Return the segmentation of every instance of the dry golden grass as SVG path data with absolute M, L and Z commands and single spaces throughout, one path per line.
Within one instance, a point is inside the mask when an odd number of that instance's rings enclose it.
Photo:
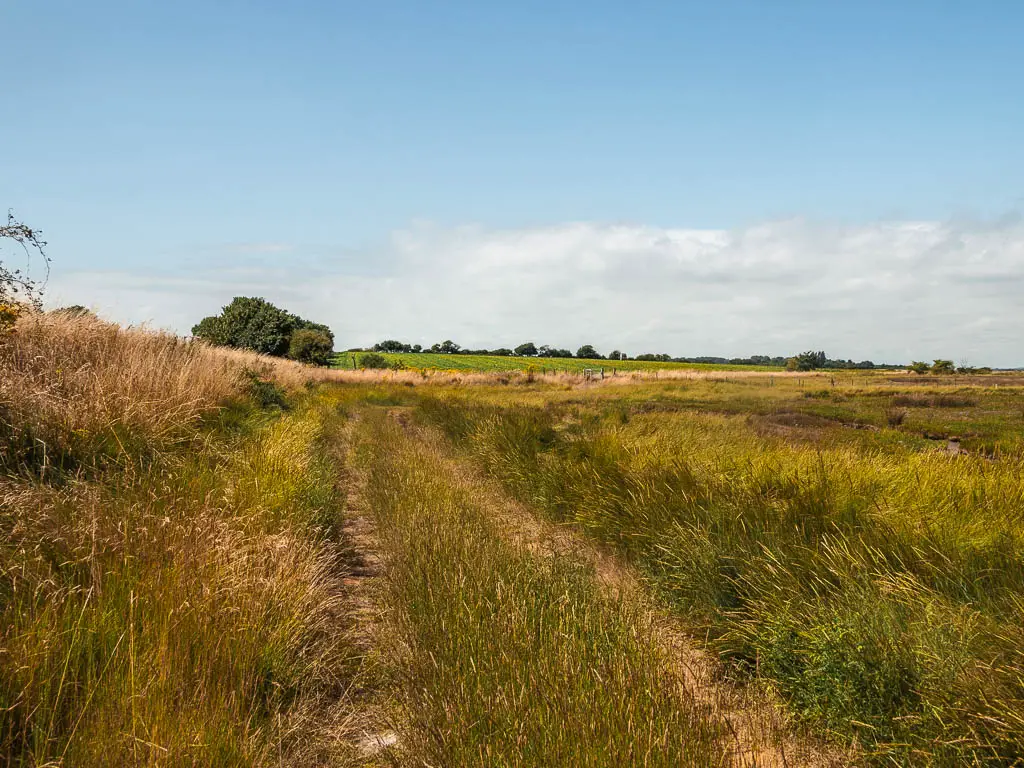
M 358 665 L 351 643 L 341 555 L 334 533 L 338 511 L 337 468 L 323 450 L 343 419 L 336 403 L 326 397 L 298 398 L 286 413 L 260 411 L 245 398 L 254 370 L 287 389 L 301 389 L 316 373 L 293 363 L 274 363 L 251 354 L 228 352 L 145 329 L 125 329 L 87 317 L 31 313 L 0 337 L 0 765 L 314 765 L 346 759 L 346 749 L 337 739 L 349 711 L 345 697 Z
M 32 459 L 46 463 L 70 455 L 82 459 L 86 453 L 118 446 L 118 442 L 134 437 L 155 444 L 196 421 L 198 417 L 243 392 L 239 363 L 215 350 L 163 333 L 126 329 L 88 317 L 34 313 L 21 317 L 13 330 L 0 337 L 0 445 L 7 443 L 7 461 Z

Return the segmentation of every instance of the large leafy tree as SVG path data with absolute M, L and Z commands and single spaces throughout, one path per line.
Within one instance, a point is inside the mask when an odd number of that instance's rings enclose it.
M 596 351 L 596 350 L 592 345 L 586 344 L 579 348 L 576 354 L 576 357 L 582 359 L 602 359 L 602 355 Z
M 333 335 L 327 326 L 306 320 L 284 310 L 261 298 L 253 297 L 235 297 L 218 315 L 205 318 L 192 328 L 193 335 L 214 344 L 250 350 L 273 356 L 286 356 L 289 352 L 293 334 L 300 330 L 311 331 L 327 339 L 333 348 Z
M 514 348 L 514 353 L 519 356 L 538 356 L 538 350 L 536 346 L 533 342 L 526 342 Z

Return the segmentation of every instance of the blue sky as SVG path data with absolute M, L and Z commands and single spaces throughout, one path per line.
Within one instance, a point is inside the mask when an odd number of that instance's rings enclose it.
M 145 320 L 187 331 L 191 312 L 211 313 L 242 286 L 285 295 L 308 311 L 330 312 L 352 344 L 384 331 L 407 338 L 458 329 L 481 343 L 498 343 L 499 327 L 424 301 L 421 314 L 395 321 L 378 300 L 355 319 L 325 298 L 304 308 L 303 280 L 314 272 L 320 285 L 376 278 L 378 289 L 409 274 L 409 238 L 430 230 L 429 248 L 476 231 L 477 243 L 458 266 L 417 246 L 424 280 L 443 268 L 464 274 L 489 243 L 546 232 L 557 243 L 568 225 L 585 223 L 595 231 L 727 231 L 735 242 L 752 229 L 797 220 L 808 230 L 833 232 L 818 252 L 796 253 L 797 240 L 774 245 L 827 274 L 850 232 L 924 220 L 957 233 L 1002 228 L 995 242 L 1016 242 L 1017 214 L 1024 206 L 1024 4 L 1017 2 L 515 2 L 33 2 L 13 0 L 0 9 L 5 34 L 0 59 L 6 78 L 1 129 L 0 204 L 47 233 L 59 298 L 97 304 L 118 320 Z M 806 333 L 764 334 L 765 321 L 744 320 L 732 336 L 673 319 L 671 301 L 625 340 L 685 354 L 736 346 L 751 353 L 803 342 L 855 344 L 864 357 L 932 352 L 928 335 L 914 329 L 893 348 L 885 338 L 860 340 L 854 312 L 832 336 L 805 317 Z M 613 288 L 553 251 L 543 264 L 566 271 L 574 308 Z M 957 340 L 955 354 L 1017 358 L 980 332 Z M 1016 275 L 1016 246 L 989 246 L 982 260 L 999 257 L 1000 274 Z M 890 243 L 856 257 L 875 265 L 865 279 L 883 275 Z M 529 330 L 543 308 L 526 305 L 503 321 Z M 494 274 L 492 289 L 522 290 L 522 274 Z M 770 296 L 755 289 L 763 274 L 752 271 L 749 295 L 772 313 Z M 577 328 L 564 329 L 566 345 L 595 325 L 584 310 Z M 681 297 L 698 289 L 688 273 L 675 275 Z M 643 307 L 651 286 L 637 285 L 634 308 Z M 929 284 L 928 259 L 916 259 L 922 282 Z M 153 287 L 160 281 L 191 281 L 188 288 Z M 621 260 L 649 259 L 631 245 Z M 103 274 L 123 288 L 104 287 Z M 992 311 L 991 295 L 977 302 Z

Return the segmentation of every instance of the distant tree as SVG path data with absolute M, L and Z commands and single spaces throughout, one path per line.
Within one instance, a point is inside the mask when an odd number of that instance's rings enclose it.
M 933 364 L 930 371 L 934 374 L 943 375 L 953 374 L 955 371 L 955 366 L 951 360 L 935 359 Z
M 668 354 L 660 353 L 645 353 L 634 356 L 634 360 L 648 362 L 667 362 L 671 360 L 671 358 Z
M 408 345 L 396 340 L 384 340 L 374 345 L 372 350 L 379 352 L 396 353 L 407 352 L 411 351 L 411 347 Z
M 795 371 L 799 370 L 799 363 L 798 359 L 794 357 L 786 358 L 785 367 L 786 371 Z
M 277 307 L 264 299 L 255 297 L 235 297 L 222 311 L 220 315 L 205 318 L 193 327 L 192 334 L 213 344 L 251 350 L 268 355 L 283 356 L 288 353 L 292 334 L 298 330 L 309 330 L 327 336 L 333 348 L 333 334 L 327 326 L 306 320 Z
M 514 350 L 516 356 L 527 356 L 532 357 L 538 355 L 538 349 L 533 342 L 527 342 L 517 346 Z
M 438 352 L 445 354 L 456 354 L 460 352 L 461 347 L 457 344 L 450 340 L 444 340 L 438 347 Z
M 918 361 L 913 361 L 909 367 L 909 370 L 916 374 L 921 375 L 928 373 L 931 367 L 926 362 Z
M 512 349 L 506 348 L 496 348 L 498 349 L 491 350 L 490 354 L 494 356 L 513 356 L 514 352 Z
M 90 309 L 82 305 L 71 305 L 50 310 L 53 315 L 60 315 L 68 317 L 96 317 L 95 313 Z
M 596 350 L 592 345 L 586 344 L 577 349 L 576 357 L 580 359 L 603 359 L 602 355 L 596 351 Z
M 414 353 L 420 353 L 423 347 L 419 344 L 413 344 L 411 350 Z
M 0 249 L 0 305 L 11 307 L 10 314 L 14 316 L 13 305 L 27 305 L 41 310 L 42 302 L 42 293 L 50 262 L 45 250 L 47 243 L 41 239 L 42 232 L 33 229 L 15 219 L 9 211 L 6 224 L 0 227 L 0 247 L 6 242 L 14 243 L 30 262 L 33 256 L 41 260 L 45 275 L 42 283 L 31 278 L 24 270 L 8 266 L 10 262 L 4 262 L 3 253 Z
M 613 350 L 608 356 L 608 360 L 621 360 L 625 358 L 622 352 L 618 350 Z
M 301 328 L 293 332 L 290 338 L 288 356 L 293 359 L 308 364 L 324 366 L 329 365 L 333 350 L 333 342 L 331 338 L 322 332 L 305 328 Z
M 361 355 L 358 360 L 358 364 L 361 368 L 372 369 L 388 369 L 393 367 L 392 363 L 383 355 L 375 352 L 370 352 Z
M 801 371 L 806 371 L 815 370 L 826 366 L 827 358 L 823 351 L 813 352 L 815 351 L 806 351 L 792 358 L 796 361 L 796 370 Z

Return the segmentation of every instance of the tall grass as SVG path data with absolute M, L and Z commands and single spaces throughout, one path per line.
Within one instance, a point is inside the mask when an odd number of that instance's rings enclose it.
M 876 761 L 927 765 L 1010 764 L 1024 753 L 1024 545 L 1022 460 L 1010 457 L 998 462 L 892 448 L 875 452 L 864 444 L 807 444 L 756 434 L 744 417 L 682 412 L 629 415 L 610 402 L 568 407 L 481 406 L 472 397 L 425 399 L 423 411 L 521 498 L 559 520 L 569 521 L 632 558 L 724 656 L 775 687 L 804 719 L 841 737 L 857 739 Z
M 725 761 L 720 735 L 669 671 L 671 667 L 651 640 L 646 618 L 635 607 L 602 597 L 589 568 L 571 558 L 542 559 L 506 541 L 494 517 L 430 444 L 410 437 L 379 412 L 366 414 L 359 453 L 368 478 L 366 494 L 375 512 L 388 565 L 386 595 L 401 661 L 398 672 L 404 693 L 405 741 L 401 757 L 411 765 L 501 766 L 720 765 Z
M 305 397 L 284 415 L 246 404 L 244 368 L 260 361 L 229 356 L 161 334 L 119 329 L 92 320 L 40 315 L 21 320 L 13 334 L 0 339 L 0 404 L 5 439 L 0 446 L 0 576 L 0 763 L 12 765 L 301 765 L 344 755 L 334 746 L 357 662 L 346 635 L 348 621 L 333 523 L 342 500 L 336 488 L 336 469 L 323 454 L 343 418 L 332 402 Z

